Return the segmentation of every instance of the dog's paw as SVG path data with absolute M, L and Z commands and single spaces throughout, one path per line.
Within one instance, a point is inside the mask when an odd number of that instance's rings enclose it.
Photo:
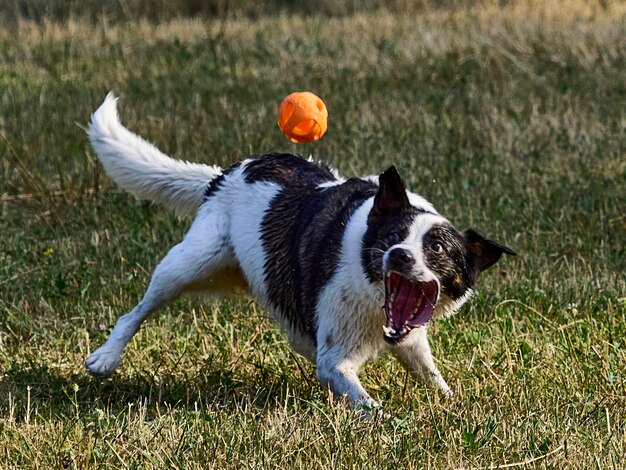
M 382 422 L 391 420 L 394 417 L 389 413 L 385 412 L 382 407 L 371 409 L 360 409 L 355 411 L 360 419 L 367 422 Z
M 369 398 L 356 403 L 353 406 L 354 410 L 362 420 L 367 421 L 382 421 L 390 419 L 392 416 L 384 411 L 382 406 L 377 402 L 373 399 Z
M 445 407 L 451 409 L 456 407 L 459 403 L 459 398 L 452 390 L 448 388 L 447 390 L 443 390 L 441 394 L 440 404 Z
M 104 350 L 101 348 L 94 352 L 86 359 L 85 364 L 86 368 L 91 374 L 103 377 L 110 375 L 117 367 L 121 361 L 121 356 L 118 352 Z

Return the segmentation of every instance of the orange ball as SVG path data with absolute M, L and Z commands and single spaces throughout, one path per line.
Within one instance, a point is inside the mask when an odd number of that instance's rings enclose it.
M 278 114 L 278 125 L 282 132 L 294 143 L 301 143 L 314 141 L 319 139 L 323 136 L 327 129 L 327 125 L 328 111 L 323 101 L 317 96 L 310 92 L 296 92 L 287 96 L 282 102 L 279 107 Z

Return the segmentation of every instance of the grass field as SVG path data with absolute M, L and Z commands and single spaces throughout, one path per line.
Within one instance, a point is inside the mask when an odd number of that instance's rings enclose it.
M 53 12 L 15 0 L 0 7 L 0 257 L 0 468 L 492 468 L 625 468 L 626 444 L 626 8 L 622 2 L 573 0 L 566 2 L 532 0 L 439 7 L 396 2 L 391 10 L 359 9 L 346 0 L 336 16 L 326 2 L 323 15 L 280 8 L 251 15 L 252 1 L 241 12 L 179 16 L 152 11 L 143 20 L 137 11 L 64 11 L 57 1 Z M 157 260 L 182 237 L 189 223 L 150 203 L 137 201 L 113 187 L 96 160 L 82 129 L 109 89 L 119 93 L 122 122 L 176 157 L 226 165 L 247 155 L 279 150 L 310 154 L 335 166 L 346 176 L 378 172 L 395 162 L 410 187 L 430 200 L 461 229 L 471 226 L 515 249 L 520 256 L 503 260 L 482 279 L 478 295 L 454 319 L 432 325 L 431 343 L 442 372 L 457 394 L 452 404 L 410 379 L 390 357 L 366 368 L 363 383 L 393 417 L 363 422 L 316 383 L 314 367 L 291 353 L 285 338 L 250 299 L 224 302 L 197 298 L 181 299 L 147 322 L 130 344 L 119 372 L 104 381 L 91 378 L 82 367 L 85 356 L 103 342 L 115 319 L 138 302 Z M 328 135 L 318 143 L 295 146 L 282 137 L 275 123 L 277 103 L 289 92 L 306 88 L 325 99 L 330 115 Z

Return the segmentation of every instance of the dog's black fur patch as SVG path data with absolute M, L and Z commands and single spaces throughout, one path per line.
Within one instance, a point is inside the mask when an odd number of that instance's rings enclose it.
M 474 280 L 467 258 L 467 250 L 463 235 L 451 225 L 443 224 L 434 226 L 424 235 L 422 251 L 425 257 L 426 264 L 436 274 L 440 281 L 442 293 L 447 295 L 453 300 L 457 300 L 467 293 L 469 289 L 473 288 Z M 443 251 L 437 252 L 437 243 Z
M 464 296 L 468 290 L 473 288 L 480 273 L 494 264 L 500 257 L 504 253 L 516 255 L 511 249 L 492 241 L 486 239 L 472 229 L 462 233 L 449 224 L 443 224 L 432 227 L 423 239 L 423 252 L 428 266 L 438 277 L 441 283 L 442 293 L 447 294 L 452 300 L 456 300 Z M 444 249 L 440 254 L 435 248 L 436 243 Z
M 325 168 L 294 156 L 273 154 L 247 164 L 245 174 L 248 181 L 272 181 L 280 184 L 284 187 L 272 201 L 262 223 L 261 236 L 266 257 L 265 266 L 265 277 L 268 281 L 267 290 L 269 300 L 301 331 L 316 343 L 317 322 L 315 308 L 321 290 L 328 282 L 337 268 L 343 236 L 348 222 L 354 211 L 367 199 L 375 195 L 378 188 L 374 183 L 353 177 L 344 183 L 324 188 L 318 188 L 319 184 L 335 180 L 334 176 Z
M 293 182 L 304 183 L 308 185 L 315 186 L 327 182 L 335 181 L 336 177 L 327 166 L 310 162 L 297 155 L 288 153 L 270 153 L 265 155 L 256 157 L 246 165 L 244 173 L 246 182 L 250 183 L 262 181 L 276 182 L 282 185 L 288 185 Z

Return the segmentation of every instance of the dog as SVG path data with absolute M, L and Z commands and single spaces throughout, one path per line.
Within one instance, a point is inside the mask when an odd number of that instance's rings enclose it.
M 109 176 L 123 189 L 139 197 L 163 203 L 180 215 L 196 215 L 182 242 L 172 248 L 156 267 L 142 301 L 131 311 L 119 318 L 106 342 L 86 359 L 86 367 L 91 374 L 107 377 L 120 364 L 122 352 L 147 316 L 185 292 L 198 291 L 221 295 L 242 291 L 250 293 L 280 324 L 295 351 L 315 364 L 318 380 L 337 397 L 347 397 L 354 408 L 373 408 L 379 406 L 358 380 L 362 365 L 390 351 L 410 372 L 448 395 L 453 393 L 436 366 L 427 337 L 428 323 L 434 318 L 450 317 L 471 297 L 478 275 L 498 261 L 503 253 L 516 255 L 509 247 L 487 239 L 471 229 L 460 232 L 424 198 L 406 190 L 404 182 L 393 165 L 377 177 L 343 179 L 331 168 L 295 155 L 275 153 L 247 158 L 223 170 L 217 167 L 172 159 L 121 125 L 117 110 L 117 98 L 110 94 L 92 116 L 87 134 L 99 159 Z

